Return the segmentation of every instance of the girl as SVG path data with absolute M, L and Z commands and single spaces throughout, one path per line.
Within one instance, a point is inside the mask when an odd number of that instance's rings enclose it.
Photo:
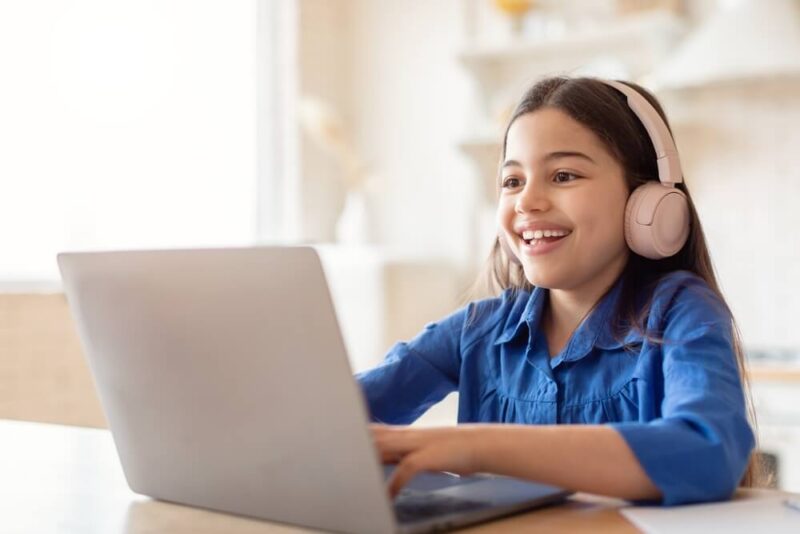
M 420 470 L 439 470 L 465 474 L 487 472 L 530 479 L 567 488 L 635 500 L 659 501 L 667 505 L 729 498 L 739 483 L 751 481 L 755 466 L 747 467 L 754 442 L 743 391 L 742 356 L 735 324 L 716 282 L 700 223 L 682 176 L 664 113 L 656 99 L 638 85 L 587 78 L 555 78 L 542 80 L 526 92 L 505 131 L 499 180 L 498 237 L 489 261 L 489 280 L 503 292 L 500 296 L 474 302 L 438 322 L 429 324 L 413 341 L 395 344 L 379 367 L 358 375 L 374 422 L 408 425 L 451 391 L 459 390 L 458 427 L 421 429 L 373 425 L 373 434 L 384 463 L 399 463 L 388 485 L 392 496 Z

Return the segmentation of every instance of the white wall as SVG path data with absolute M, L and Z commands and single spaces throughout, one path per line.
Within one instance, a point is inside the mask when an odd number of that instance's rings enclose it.
M 359 147 L 373 165 L 381 182 L 378 204 L 380 213 L 380 232 L 387 243 L 419 252 L 462 259 L 469 240 L 467 227 L 475 197 L 476 183 L 469 163 L 457 148 L 457 143 L 465 133 L 472 94 L 471 80 L 456 60 L 456 55 L 465 42 L 463 1 L 459 0 L 413 0 L 400 2 L 365 0 L 354 0 L 351 40 L 354 115 Z
M 187 246 L 248 243 L 255 239 L 256 183 L 255 1 L 249 0 L 222 6 L 216 1 L 66 1 L 0 2 L 0 251 L 0 279 L 27 280 L 58 279 L 54 254 L 64 249 Z
M 673 109 L 678 147 L 685 162 L 687 181 L 696 203 L 722 287 L 739 322 L 746 346 L 764 348 L 800 348 L 800 330 L 795 326 L 800 313 L 800 242 L 796 230 L 800 225 L 800 212 L 797 208 L 797 200 L 800 196 L 800 167 L 795 162 L 795 154 L 800 142 L 800 78 L 782 82 L 778 80 L 691 91 L 680 96 L 680 105 L 668 102 L 668 111 Z

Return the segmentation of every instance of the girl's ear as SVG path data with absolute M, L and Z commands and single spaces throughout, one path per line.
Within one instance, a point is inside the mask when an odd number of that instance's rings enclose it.
M 505 255 L 509 260 L 511 262 L 521 265 L 519 258 L 513 252 L 501 232 L 498 232 L 497 238 L 500 245 Z

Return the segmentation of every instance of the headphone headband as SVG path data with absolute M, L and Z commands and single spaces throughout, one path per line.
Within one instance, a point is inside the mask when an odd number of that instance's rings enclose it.
M 656 110 L 645 97 L 631 87 L 618 81 L 599 79 L 599 81 L 616 89 L 626 96 L 628 105 L 644 126 L 649 135 L 655 149 L 660 183 L 671 187 L 683 181 L 683 176 L 676 146 L 667 126 Z

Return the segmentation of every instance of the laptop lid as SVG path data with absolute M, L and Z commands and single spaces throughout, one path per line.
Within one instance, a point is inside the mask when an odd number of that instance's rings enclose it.
M 64 253 L 57 256 L 64 287 L 128 483 L 134 491 L 164 500 L 300 525 L 349 532 L 391 533 L 396 528 L 380 465 L 366 423 L 368 414 L 350 368 L 319 258 L 311 247 L 259 247 L 223 249 Z

